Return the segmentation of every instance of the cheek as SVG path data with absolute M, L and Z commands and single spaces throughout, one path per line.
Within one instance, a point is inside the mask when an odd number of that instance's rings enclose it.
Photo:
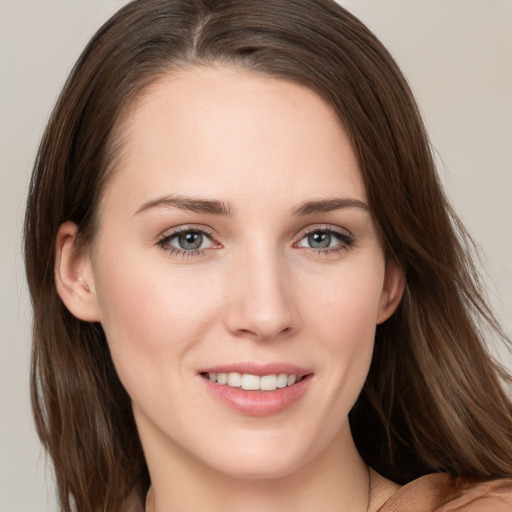
M 183 355 L 201 339 L 214 312 L 214 292 L 212 287 L 198 288 L 196 279 L 192 284 L 186 272 L 173 271 L 164 263 L 141 262 L 142 258 L 136 258 L 126 254 L 122 261 L 110 265 L 106 257 L 95 273 L 96 291 L 101 314 L 101 323 L 106 335 L 114 363 L 121 379 L 128 389 L 130 381 L 147 381 L 149 376 L 157 380 L 159 375 L 169 375 L 169 370 L 183 371 L 178 362 L 183 363 Z M 162 372 L 155 371 L 162 365 Z
M 383 273 L 379 267 L 366 266 L 359 272 L 355 269 L 345 275 L 333 280 L 327 293 L 313 302 L 316 321 L 311 319 L 309 323 L 318 327 L 321 332 L 317 337 L 321 350 L 328 359 L 325 368 L 331 393 L 325 394 L 332 399 L 327 405 L 329 409 L 339 411 L 345 418 L 356 399 L 365 381 L 372 359 L 377 316 L 379 311 Z
M 380 268 L 365 266 L 359 272 L 357 268 L 335 278 L 329 283 L 328 290 L 312 302 L 318 320 L 323 319 L 321 323 L 329 333 L 323 337 L 333 351 L 358 350 L 363 341 L 372 345 L 378 316 L 382 289 L 383 273 Z

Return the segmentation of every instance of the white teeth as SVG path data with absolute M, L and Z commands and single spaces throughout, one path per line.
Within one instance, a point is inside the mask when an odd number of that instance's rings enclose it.
M 267 375 L 261 377 L 260 385 L 260 389 L 264 390 L 271 391 L 275 390 L 277 387 L 277 376 L 275 375 Z
M 241 387 L 246 390 L 259 390 L 260 388 L 260 382 L 261 378 L 258 376 L 253 375 L 249 374 L 243 374 L 242 377 L 242 382 Z
M 232 372 L 234 373 L 228 373 L 227 384 L 231 387 L 241 387 L 242 383 L 242 375 L 239 373 Z
M 287 386 L 288 376 L 287 374 L 282 373 L 277 376 L 277 387 L 279 388 L 283 388 Z
M 275 374 L 260 376 L 249 374 L 241 374 L 236 372 L 226 373 L 216 373 L 212 372 L 207 374 L 208 379 L 219 384 L 237 388 L 241 388 L 245 390 L 256 390 L 271 391 L 293 385 L 300 380 L 297 375 L 281 373 L 277 375 Z

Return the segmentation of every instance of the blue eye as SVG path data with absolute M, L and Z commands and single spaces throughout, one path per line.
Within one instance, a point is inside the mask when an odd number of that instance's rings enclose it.
M 185 229 L 178 232 L 172 233 L 158 242 L 159 245 L 173 252 L 187 253 L 188 252 L 201 251 L 209 248 L 213 246 L 213 242 L 209 235 L 208 235 L 202 231 L 193 229 Z
M 297 245 L 299 247 L 303 247 L 321 251 L 331 249 L 340 249 L 350 247 L 354 242 L 353 237 L 347 233 L 338 232 L 330 229 L 317 229 L 312 231 L 311 231 L 301 238 Z

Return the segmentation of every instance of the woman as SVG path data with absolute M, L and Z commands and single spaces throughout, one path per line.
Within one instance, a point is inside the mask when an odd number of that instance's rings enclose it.
M 358 510 L 387 512 L 401 510 L 510 510 L 512 465 L 511 404 L 500 384 L 510 378 L 486 355 L 480 329 L 485 324 L 504 337 L 481 295 L 464 230 L 446 202 L 436 176 L 427 137 L 409 88 L 389 54 L 359 21 L 330 0 L 199 1 L 137 0 L 122 8 L 92 39 L 70 76 L 43 137 L 32 180 L 25 225 L 27 275 L 34 305 L 33 403 L 39 434 L 54 462 L 62 510 L 181 510 Z

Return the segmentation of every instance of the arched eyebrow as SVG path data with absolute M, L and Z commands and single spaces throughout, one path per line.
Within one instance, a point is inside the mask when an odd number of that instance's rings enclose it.
M 366 212 L 370 211 L 368 205 L 364 202 L 358 199 L 352 198 L 335 198 L 326 200 L 310 201 L 304 202 L 300 204 L 292 210 L 292 216 L 304 216 L 319 213 L 325 213 L 340 209 L 347 209 L 345 208 L 358 209 Z
M 202 198 L 177 195 L 168 195 L 145 202 L 135 213 L 137 215 L 148 211 L 155 208 L 172 208 L 199 213 L 203 213 L 211 215 L 228 216 L 233 216 L 235 209 L 230 203 L 217 200 Z M 330 212 L 340 209 L 353 208 L 368 212 L 369 210 L 368 205 L 362 201 L 354 198 L 333 198 L 333 199 L 310 201 L 304 202 L 292 209 L 291 215 L 300 217 L 313 214 Z
M 213 215 L 229 216 L 233 215 L 234 210 L 231 204 L 222 201 L 192 197 L 177 195 L 171 195 L 158 198 L 145 202 L 135 213 L 135 215 L 143 213 L 155 208 L 174 208 L 182 210 Z

